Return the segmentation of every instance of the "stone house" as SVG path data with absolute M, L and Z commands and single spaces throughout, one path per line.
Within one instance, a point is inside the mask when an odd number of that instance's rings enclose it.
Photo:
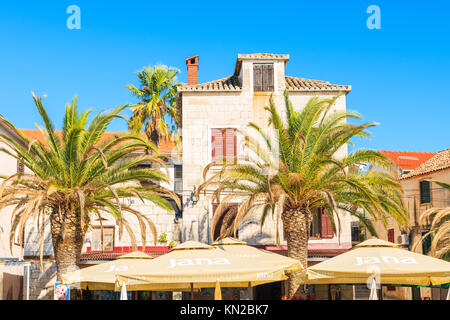
M 405 249 L 411 250 L 428 229 L 418 223 L 420 215 L 426 210 L 435 207 L 450 207 L 450 192 L 431 181 L 437 181 L 450 183 L 450 148 L 437 153 L 419 152 L 381 151 L 392 160 L 395 166 L 399 168 L 399 182 L 404 190 L 403 200 L 409 215 L 409 225 L 401 229 L 392 217 L 388 219 L 386 228 L 380 221 L 374 222 L 374 226 L 379 238 L 403 245 Z M 384 294 L 386 298 L 393 298 L 410 299 L 419 296 L 419 291 L 413 291 L 409 288 L 389 287 L 384 289 Z M 443 295 L 445 290 L 441 290 L 437 288 L 421 288 L 420 292 L 420 296 L 435 299 L 439 299 Z M 430 239 L 417 248 L 416 252 L 427 254 L 430 246 Z M 400 156 L 400 166 L 398 164 Z M 402 164 L 401 159 L 405 159 Z
M 269 98 L 273 97 L 275 104 L 279 106 L 279 112 L 284 113 L 284 91 L 288 89 L 290 98 L 296 110 L 301 110 L 312 97 L 328 98 L 343 92 L 333 107 L 334 112 L 346 109 L 346 96 L 351 90 L 351 86 L 332 84 L 326 81 L 313 80 L 289 76 L 285 72 L 290 56 L 286 54 L 238 54 L 234 71 L 230 70 L 232 75 L 216 80 L 198 84 L 199 56 L 194 56 L 186 59 L 188 74 L 188 84 L 179 88 L 178 106 L 181 111 L 183 163 L 183 227 L 188 238 L 211 243 L 211 223 L 215 207 L 208 197 L 192 198 L 192 191 L 203 182 L 202 171 L 214 159 L 221 157 L 243 157 L 247 152 L 244 147 L 245 135 L 254 133 L 247 131 L 249 122 L 254 122 L 262 127 L 267 126 L 267 112 L 263 108 L 269 104 Z M 319 261 L 328 256 L 333 256 L 352 247 L 351 230 L 351 217 L 340 211 L 342 225 L 342 231 L 340 235 L 333 234 L 325 218 L 313 224 L 310 245 L 311 261 Z M 253 245 L 259 245 L 274 250 L 286 250 L 286 243 L 283 239 L 281 248 L 274 247 L 276 230 L 275 222 L 269 219 L 260 230 L 259 218 L 256 213 L 254 217 L 248 220 L 238 230 L 239 239 Z M 347 154 L 346 146 L 337 152 L 336 157 L 341 157 Z

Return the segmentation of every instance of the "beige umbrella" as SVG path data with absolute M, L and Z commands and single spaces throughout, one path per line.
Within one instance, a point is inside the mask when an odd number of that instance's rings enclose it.
M 111 291 L 115 290 L 116 274 L 123 272 L 131 272 L 137 268 L 143 261 L 151 261 L 154 257 L 139 251 L 135 251 L 121 256 L 115 260 L 102 263 L 85 268 L 62 275 L 62 283 L 65 284 L 74 286 L 83 289 L 89 288 L 91 290 L 107 290 Z M 172 288 L 173 289 L 187 290 L 184 285 Z M 158 287 L 155 287 L 154 291 L 158 291 Z
M 225 252 L 235 255 L 241 258 L 259 262 L 277 267 L 284 268 L 285 272 L 289 273 L 302 270 L 304 269 L 302 265 L 299 260 L 294 259 L 264 250 L 260 249 L 247 245 L 247 243 L 229 237 L 215 242 L 212 245 L 217 247 Z
M 300 273 L 298 280 L 303 283 L 315 284 L 344 283 L 369 283 L 374 276 L 377 283 L 396 285 L 420 285 L 424 286 L 445 284 L 450 282 L 450 263 L 443 260 L 416 253 L 403 249 L 398 248 L 398 245 L 378 239 L 370 239 L 355 246 L 352 250 L 310 267 Z
M 195 288 L 215 288 L 218 281 L 222 287 L 244 287 L 253 286 L 287 279 L 283 268 L 265 264 L 257 261 L 241 258 L 218 248 L 194 241 L 189 241 L 175 247 L 168 253 L 152 260 L 144 261 L 135 269 L 117 274 L 117 291 L 125 282 L 128 290 L 152 290 L 154 286 L 170 288 L 177 285 Z

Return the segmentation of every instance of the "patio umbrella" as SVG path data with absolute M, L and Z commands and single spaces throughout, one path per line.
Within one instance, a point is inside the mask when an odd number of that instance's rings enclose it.
M 241 258 L 256 261 L 277 267 L 283 267 L 286 273 L 290 273 L 295 271 L 299 271 L 304 269 L 302 265 L 299 260 L 293 259 L 279 254 L 264 250 L 256 248 L 252 246 L 247 245 L 247 243 L 229 237 L 215 242 L 212 245 L 226 252 L 237 256 Z
M 123 284 L 120 297 L 120 300 L 128 300 L 127 293 L 126 285 L 124 284 Z
M 62 283 L 65 284 L 75 286 L 82 289 L 86 289 L 88 285 L 90 290 L 105 290 L 114 291 L 115 289 L 116 274 L 128 271 L 132 272 L 134 270 L 144 261 L 149 261 L 153 259 L 153 257 L 140 251 L 135 251 L 121 256 L 115 260 L 102 263 L 88 267 L 69 273 L 62 275 Z M 173 289 L 187 290 L 183 285 L 179 287 L 174 287 Z M 158 287 L 154 289 L 157 291 Z
M 373 277 L 372 280 L 372 284 L 370 289 L 371 289 L 370 293 L 369 300 L 378 300 L 377 291 L 377 286 L 375 277 Z
M 425 286 L 445 284 L 450 282 L 450 263 L 442 260 L 409 251 L 404 249 L 398 248 L 398 245 L 378 239 L 370 239 L 355 246 L 352 250 L 310 267 L 300 273 L 298 280 L 303 283 L 314 284 L 343 284 L 368 283 L 374 276 L 377 283 L 396 285 L 421 285 Z
M 175 247 L 168 253 L 152 260 L 142 261 L 137 268 L 117 274 L 116 288 L 120 288 L 124 282 L 130 290 L 152 290 L 154 286 L 171 288 L 176 285 L 195 288 L 214 288 L 218 280 L 223 287 L 243 287 L 254 286 L 266 283 L 285 280 L 286 278 L 283 267 L 277 267 L 248 259 L 244 259 L 215 247 L 194 241 L 189 241 Z

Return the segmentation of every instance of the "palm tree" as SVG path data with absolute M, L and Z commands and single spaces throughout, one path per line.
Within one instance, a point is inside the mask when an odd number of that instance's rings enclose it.
M 129 120 L 129 128 L 134 133 L 141 133 L 145 124 L 145 133 L 149 140 L 159 147 L 159 143 L 162 138 L 167 139 L 171 138 L 171 131 L 166 121 L 166 116 L 169 116 L 172 121 L 178 122 L 176 105 L 177 87 L 181 84 L 176 82 L 176 76 L 180 70 L 163 65 L 159 65 L 154 67 L 144 67 L 142 71 L 136 72 L 140 82 L 140 88 L 136 88 L 133 84 L 125 87 L 140 100 L 138 103 L 130 106 L 133 112 L 133 114 Z
M 101 139 L 111 121 L 122 116 L 118 115 L 126 106 L 121 106 L 108 113 L 101 112 L 88 124 L 87 119 L 90 111 L 78 113 L 76 97 L 66 108 L 62 132 L 56 131 L 42 103 L 42 98 L 32 96 L 46 128 L 39 127 L 45 139 L 44 143 L 35 140 L 31 141 L 10 123 L 3 119 L 16 134 L 21 136 L 25 143 L 18 142 L 5 135 L 0 135 L 0 140 L 10 148 L 0 148 L 0 150 L 24 164 L 33 173 L 20 173 L 2 177 L 4 180 L 0 187 L 0 209 L 13 205 L 10 247 L 17 233 L 21 243 L 27 221 L 36 222 L 40 232 L 40 257 L 42 262 L 45 235 L 44 228 L 49 219 L 54 253 L 57 266 L 57 279 L 61 280 L 61 275 L 72 270 L 78 266 L 84 238 L 93 218 L 98 218 L 101 222 L 103 214 L 109 214 L 118 222 L 120 238 L 125 227 L 131 239 L 132 245 L 136 249 L 136 239 L 126 217 L 127 214 L 136 217 L 140 225 L 142 242 L 145 247 L 147 225 L 153 234 L 153 239 L 156 244 L 156 227 L 150 219 L 120 200 L 124 198 L 137 197 L 143 201 L 148 200 L 165 209 L 172 211 L 172 206 L 164 197 L 173 198 L 179 206 L 178 198 L 170 191 L 158 186 L 141 187 L 133 180 L 168 181 L 167 176 L 159 170 L 147 169 L 139 169 L 139 164 L 151 162 L 163 163 L 158 155 L 139 155 L 145 147 L 157 152 L 156 146 L 139 136 L 127 133 L 112 139 Z
M 285 122 L 281 117 L 270 98 L 270 106 L 264 107 L 269 113 L 269 125 L 278 133 L 278 137 L 274 137 L 254 123 L 248 125 L 258 133 L 261 143 L 256 139 L 248 137 L 247 147 L 255 156 L 247 161 L 240 161 L 236 164 L 225 164 L 219 172 L 214 171 L 215 163 L 209 164 L 204 171 L 204 181 L 197 191 L 207 190 L 208 186 L 213 186 L 213 198 L 218 204 L 212 223 L 212 231 L 223 214 L 235 215 L 234 223 L 220 236 L 224 237 L 236 232 L 239 225 L 253 214 L 260 214 L 261 226 L 270 213 L 277 223 L 277 244 L 279 244 L 278 224 L 282 224 L 288 247 L 288 256 L 299 260 L 306 268 L 308 252 L 307 248 L 312 218 L 320 210 L 327 210 L 335 233 L 340 230 L 339 211 L 344 211 L 358 218 L 374 232 L 369 220 L 362 215 L 361 208 L 376 220 L 380 217 L 386 224 L 386 218 L 389 214 L 405 225 L 408 218 L 401 200 L 402 189 L 392 174 L 372 171 L 362 173 L 354 168 L 362 163 L 375 164 L 389 170 L 391 164 L 386 157 L 378 152 L 370 150 L 355 151 L 339 159 L 333 156 L 354 137 L 368 137 L 366 129 L 376 124 L 372 123 L 357 125 L 347 123 L 346 119 L 362 119 L 356 112 L 329 112 L 338 97 L 327 99 L 311 98 L 301 112 L 294 111 L 286 90 L 285 95 Z M 289 295 L 292 296 L 298 288 L 294 274 L 289 277 Z M 240 202 L 239 209 L 227 210 L 227 202 Z
M 419 241 L 412 247 L 413 251 L 416 251 L 424 241 L 430 237 L 432 237 L 431 245 L 429 254 L 435 257 L 450 261 L 450 207 L 440 207 L 436 208 L 430 208 L 422 213 L 419 218 L 419 225 L 429 228 L 429 231 L 423 235 Z M 437 181 L 432 181 L 445 189 L 450 191 L 450 184 Z

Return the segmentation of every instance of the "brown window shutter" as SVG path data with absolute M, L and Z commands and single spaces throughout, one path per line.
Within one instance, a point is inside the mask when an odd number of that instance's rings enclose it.
M 224 149 L 223 134 L 221 129 L 212 129 L 212 161 L 216 161 L 218 163 L 222 163 L 223 161 L 224 154 L 223 149 Z
M 263 74 L 262 65 L 258 64 L 254 64 L 253 69 L 253 75 L 254 91 L 262 91 L 263 89 Z
M 321 234 L 322 238 L 333 238 L 334 234 L 331 220 L 327 209 L 321 209 Z
M 394 229 L 392 228 L 388 230 L 388 241 L 394 243 L 395 243 L 394 234 Z
M 225 142 L 224 144 L 225 150 L 224 152 L 227 164 L 228 163 L 236 163 L 236 130 L 234 129 L 226 129 L 225 132 Z
M 263 91 L 273 91 L 274 87 L 274 71 L 273 64 L 266 64 L 261 66 L 263 66 Z

